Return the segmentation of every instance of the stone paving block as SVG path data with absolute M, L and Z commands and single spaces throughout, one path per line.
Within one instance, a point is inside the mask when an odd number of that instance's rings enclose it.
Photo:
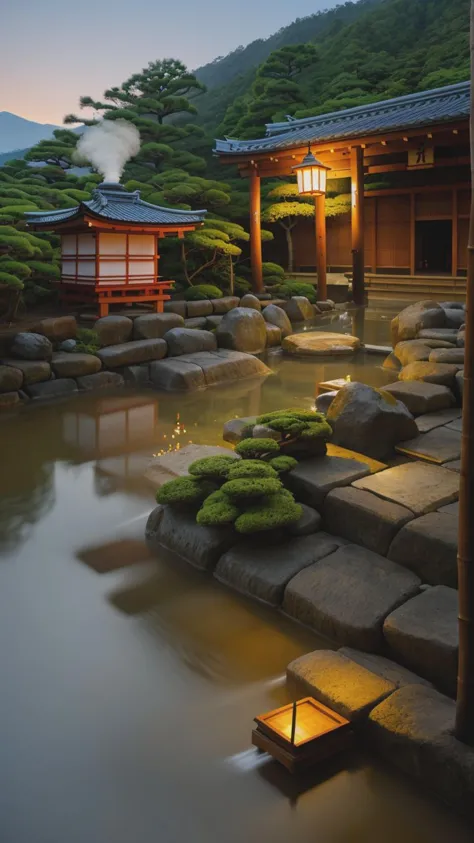
M 400 528 L 413 518 L 413 512 L 395 503 L 384 500 L 368 492 L 351 487 L 346 487 L 333 490 L 326 497 L 323 507 L 323 515 L 325 527 L 329 532 L 342 536 L 350 541 L 363 546 L 381 555 L 386 555 L 393 539 Z
M 321 529 L 322 519 L 320 514 L 314 509 L 305 504 L 301 504 L 303 513 L 299 520 L 288 528 L 289 533 L 294 536 L 301 536 L 310 535 L 317 532 Z
M 385 657 L 376 654 L 368 653 L 349 647 L 340 648 L 338 652 L 384 679 L 392 683 L 398 688 L 409 685 L 418 684 L 429 687 L 433 687 L 429 682 L 416 674 Z
M 388 552 L 388 558 L 403 565 L 413 571 L 427 584 L 457 587 L 458 519 L 451 514 L 441 511 L 429 513 L 406 524 L 395 537 Z
M 349 720 L 356 720 L 366 717 L 371 710 L 395 691 L 397 687 L 395 684 L 367 669 L 342 653 L 329 650 L 317 650 L 292 661 L 287 668 L 287 680 L 289 685 L 294 687 L 302 696 L 311 696 Z
M 460 459 L 449 462 L 448 462 L 443 465 L 443 467 L 449 470 L 454 471 L 460 473 L 461 469 L 461 461 Z
M 385 618 L 398 606 L 417 593 L 421 583 L 418 577 L 411 572 L 375 553 L 355 545 L 347 545 L 313 565 L 304 569 L 289 582 L 284 595 L 283 609 L 286 613 L 342 645 L 348 645 L 372 652 L 380 652 L 384 645 L 382 629 Z
M 426 433 L 435 428 L 445 425 L 461 417 L 461 410 L 458 408 L 449 409 L 441 410 L 431 413 L 427 413 L 418 417 L 416 421 L 417 426 L 420 433 Z
M 446 429 L 459 432 L 462 432 L 462 417 L 459 417 L 450 422 L 446 425 Z
M 370 474 L 370 469 L 366 462 L 327 455 L 302 462 L 288 475 L 287 484 L 296 495 L 297 499 L 317 509 L 321 506 L 327 493 L 337 487 L 350 485 L 353 481 Z
M 422 381 L 417 381 L 402 381 L 390 384 L 383 387 L 384 391 L 390 392 L 394 397 L 403 402 L 411 413 L 415 416 L 440 410 L 452 407 L 455 403 L 454 395 L 448 387 Z
M 192 391 L 198 389 L 204 388 L 206 384 L 202 368 L 194 363 L 190 363 L 180 358 L 168 358 L 164 360 L 157 361 L 150 363 L 150 379 L 154 387 L 167 391 Z
M 201 367 L 204 377 L 206 386 L 242 379 L 248 377 L 271 374 L 270 369 L 260 360 L 251 354 L 230 350 L 220 350 L 209 352 L 204 351 L 191 354 L 181 355 L 180 360 Z
M 416 514 L 421 515 L 438 509 L 442 506 L 455 501 L 459 495 L 459 478 L 455 472 L 449 471 L 443 467 L 420 462 L 411 462 L 390 468 L 386 470 L 353 482 L 354 487 L 372 492 L 380 497 L 394 502 L 406 507 Z
M 454 589 L 441 585 L 427 589 L 395 610 L 386 618 L 383 631 L 387 643 L 394 658 L 402 664 L 432 682 L 445 692 L 454 695 L 456 686 L 458 651 L 458 592 Z
M 162 516 L 158 519 L 154 518 L 152 512 L 146 530 L 146 537 L 150 547 L 159 556 L 161 546 L 173 552 L 195 567 L 204 570 L 213 570 L 219 559 L 236 541 L 235 533 L 232 528 L 203 527 L 196 523 L 194 514 L 185 514 L 169 507 L 165 507 Z
M 338 538 L 324 533 L 317 534 L 295 538 L 276 544 L 257 544 L 255 540 L 241 542 L 221 557 L 215 571 L 216 578 L 240 592 L 275 606 L 281 605 L 286 585 L 298 572 L 336 550 L 339 545 Z
M 395 450 L 400 453 L 408 455 L 418 459 L 426 460 L 440 465 L 446 462 L 452 461 L 459 458 L 461 454 L 461 434 L 456 430 L 445 427 L 438 427 L 413 439 L 405 441 L 396 446 Z
M 441 513 L 445 513 L 455 517 L 455 518 L 459 518 L 459 501 L 455 502 L 442 507 L 438 511 Z

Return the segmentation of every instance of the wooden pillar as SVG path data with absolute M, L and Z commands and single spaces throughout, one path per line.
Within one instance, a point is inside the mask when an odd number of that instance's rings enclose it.
M 373 203 L 373 217 L 372 240 L 372 273 L 376 275 L 377 265 L 377 218 L 378 212 L 377 197 L 373 197 L 372 201 Z
M 409 245 L 410 251 L 410 274 L 411 276 L 415 275 L 416 267 L 416 199 L 414 191 L 411 191 L 410 196 L 410 241 Z
M 319 195 L 315 197 L 315 217 L 316 239 L 316 264 L 318 280 L 317 291 L 318 300 L 323 301 L 327 300 L 327 252 L 326 229 L 325 204 L 325 195 Z
M 359 146 L 351 148 L 351 182 L 352 194 L 351 209 L 352 257 L 353 267 L 352 276 L 353 300 L 356 305 L 363 305 L 365 300 L 364 279 L 365 267 L 364 244 L 364 180 L 363 149 Z
M 262 254 L 261 231 L 261 203 L 260 176 L 256 170 L 252 168 L 250 176 L 250 246 L 252 277 L 253 287 L 254 292 L 263 292 Z
M 452 275 L 456 278 L 458 269 L 458 193 L 456 188 L 454 187 L 452 197 Z

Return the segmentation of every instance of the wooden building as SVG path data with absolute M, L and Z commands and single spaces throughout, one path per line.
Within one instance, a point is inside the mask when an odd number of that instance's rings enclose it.
M 183 238 L 186 232 L 194 230 L 204 222 L 206 211 L 189 211 L 157 206 L 142 200 L 139 191 L 129 192 L 119 183 L 101 183 L 89 199 L 72 208 L 52 211 L 28 212 L 25 216 L 29 227 L 39 230 L 53 230 L 61 235 L 61 278 L 59 284 L 60 299 L 67 301 L 98 303 L 100 316 L 107 315 L 110 304 L 119 304 L 152 302 L 157 312 L 162 312 L 164 301 L 171 297 L 166 293 L 172 287 L 172 281 L 159 279 L 159 240 L 167 236 Z
M 306 154 L 309 143 L 315 156 L 328 167 L 328 192 L 331 192 L 331 180 L 348 179 L 346 192 L 352 195 L 350 214 L 328 219 L 326 243 L 315 237 L 315 226 L 310 219 L 302 220 L 294 230 L 295 266 L 301 272 L 314 272 L 323 257 L 321 250 L 326 247 L 326 264 L 331 272 L 352 272 L 354 300 L 360 303 L 364 301 L 364 282 L 381 297 L 393 295 L 403 289 L 417 299 L 425 293 L 464 296 L 465 286 L 470 186 L 469 133 L 470 85 L 466 82 L 358 107 L 302 119 L 287 118 L 286 122 L 269 124 L 264 138 L 252 140 L 225 139 L 216 141 L 215 152 L 222 163 L 237 166 L 241 176 L 249 179 L 251 246 L 254 285 L 257 290 L 262 286 L 262 254 L 260 232 L 261 179 L 287 177 Z

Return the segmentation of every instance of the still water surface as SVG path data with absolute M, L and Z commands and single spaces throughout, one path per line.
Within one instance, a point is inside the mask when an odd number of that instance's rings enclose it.
M 297 843 L 472 843 L 472 831 L 392 770 L 359 752 L 298 783 L 283 770 L 250 750 L 252 717 L 288 701 L 282 675 L 289 660 L 325 644 L 306 630 L 234 594 L 208 578 L 167 557 L 150 559 L 143 540 L 146 518 L 153 505 L 153 490 L 143 480 L 143 469 L 152 454 L 189 442 L 218 443 L 225 419 L 291 405 L 311 406 L 317 381 L 348 374 L 347 363 L 314 364 L 282 360 L 275 354 L 268 359 L 277 374 L 263 382 L 246 382 L 184 397 L 147 392 L 100 396 L 80 396 L 65 403 L 31 408 L 1 423 L 0 598 L 0 841 L 7 843 L 233 843 L 293 841 Z M 376 358 L 351 364 L 351 375 L 378 384 L 386 381 Z

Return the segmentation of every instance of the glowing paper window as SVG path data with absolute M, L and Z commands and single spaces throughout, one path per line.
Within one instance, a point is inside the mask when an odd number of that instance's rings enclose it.
M 306 195 L 311 196 L 324 195 L 326 191 L 326 173 L 329 168 L 316 158 L 309 147 L 308 153 L 300 164 L 292 167 L 297 177 L 298 191 L 300 195 Z

